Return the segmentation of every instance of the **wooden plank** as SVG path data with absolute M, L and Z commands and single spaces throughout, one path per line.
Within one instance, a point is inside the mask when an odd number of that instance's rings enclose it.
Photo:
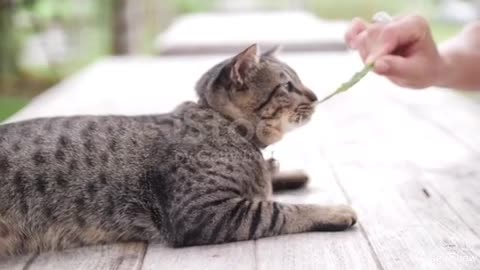
M 172 269 L 193 270 L 199 270 L 203 269 L 214 270 L 222 270 L 226 269 L 233 270 L 242 270 L 255 269 L 255 246 L 253 241 L 247 241 L 243 242 L 233 243 L 219 245 L 204 246 L 183 248 L 172 248 L 159 244 L 149 245 L 143 264 L 142 270 Z
M 460 214 L 452 209 L 448 199 L 431 187 L 431 183 L 421 180 L 425 170 L 446 170 L 454 173 L 459 159 L 469 163 L 478 161 L 475 153 L 459 144 L 433 126 L 409 115 L 404 108 L 375 92 L 383 89 L 373 90 L 361 89 L 361 95 L 355 94 L 337 101 L 337 105 L 326 105 L 330 113 L 321 115 L 319 121 L 324 123 L 322 131 L 317 133 L 317 139 L 323 142 L 322 148 L 335 169 L 339 181 L 351 200 L 355 209 L 359 210 L 359 219 L 384 269 L 477 269 L 480 262 L 480 240 Z M 444 173 L 444 179 L 449 177 L 452 184 L 456 179 Z M 476 187 L 467 184 L 461 189 L 472 189 Z M 475 215 L 476 225 L 480 220 L 480 215 Z M 477 195 L 470 200 L 478 201 Z M 338 106 L 338 102 L 343 102 L 342 107 Z M 438 185 L 442 186 L 443 182 L 437 181 Z
M 372 165 L 383 166 L 413 164 L 425 169 L 434 169 L 445 168 L 464 160 L 470 162 L 477 153 L 464 147 L 430 123 L 424 121 L 408 113 L 408 108 L 399 105 L 383 94 L 391 84 L 371 84 L 368 78 L 366 82 L 350 92 L 330 101 L 321 107 L 315 117 L 315 121 L 321 125 L 315 130 L 311 131 L 314 138 L 322 141 L 322 145 L 330 150 L 328 155 L 333 155 L 337 162 L 350 163 L 367 162 Z M 417 97 L 421 99 L 429 99 L 428 95 Z M 407 91 L 403 89 L 398 91 Z
M 28 270 L 42 270 L 63 269 L 67 269 L 71 270 L 75 269 L 82 270 L 112 269 L 121 270 L 137 270 L 141 269 L 142 263 L 146 249 L 146 244 L 142 243 L 127 243 L 121 244 L 89 247 L 65 250 L 60 252 L 53 252 L 41 254 L 33 260 Z
M 421 180 L 429 183 L 442 197 L 476 235 L 480 236 L 480 229 L 477 224 L 480 220 L 480 181 L 480 169 L 478 165 L 480 161 L 480 122 L 480 104 L 457 93 L 442 89 L 433 89 L 428 91 L 430 97 L 426 103 L 424 99 L 415 100 L 413 95 L 400 95 L 396 92 L 388 92 L 389 96 L 401 106 L 407 108 L 411 115 L 429 124 L 455 141 L 450 143 L 457 144 L 476 153 L 460 160 L 448 167 L 436 169 L 422 169 Z
M 290 235 L 259 240 L 257 244 L 257 251 L 258 269 L 359 269 L 379 269 L 376 265 L 366 241 L 361 234 L 360 230 L 354 228 L 354 230 L 338 233 L 321 232 L 296 235 Z M 360 239 L 359 244 L 354 242 Z
M 480 221 L 480 181 L 480 169 L 478 166 L 480 159 L 478 159 L 473 163 L 459 164 L 453 168 L 448 168 L 440 170 L 423 170 L 419 180 L 428 184 L 431 189 L 438 193 L 442 200 L 445 201 L 463 222 L 469 226 L 473 233 L 480 237 L 480 228 L 478 225 Z M 476 248 L 480 250 L 480 246 Z
M 416 94 L 405 94 L 399 93 L 398 89 L 389 89 L 388 94 L 392 98 L 397 102 L 408 108 L 409 112 L 418 117 L 437 126 L 443 132 L 447 134 L 466 146 L 480 154 L 480 136 L 478 136 L 480 128 L 480 104 L 472 99 L 455 92 L 453 90 L 439 89 L 432 88 Z M 418 97 L 423 95 L 428 95 L 428 99 Z
M 378 269 L 375 260 L 375 255 L 369 247 L 367 239 L 362 234 L 361 229 L 357 226 L 352 229 L 344 232 L 318 232 L 284 236 L 262 239 L 257 241 L 257 257 L 258 265 L 257 269 Z M 280 162 L 282 169 L 286 170 L 299 169 L 305 170 L 309 174 L 311 181 L 306 189 L 293 192 L 285 192 L 275 196 L 275 200 L 291 203 L 312 203 L 324 205 L 347 204 L 346 200 L 334 179 L 328 164 L 319 152 L 312 151 L 312 145 L 305 145 L 297 146 L 299 141 L 306 141 L 314 145 L 319 143 L 308 139 L 308 130 L 303 132 L 295 132 L 286 136 L 285 141 L 267 149 L 267 153 L 274 150 L 274 155 Z M 315 128 L 315 123 L 310 124 Z
M 347 165 L 345 166 L 335 166 L 339 179 L 350 197 L 355 208 L 359 213 L 361 223 L 384 269 L 477 269 L 480 262 L 479 250 L 480 240 L 458 217 L 454 211 L 444 202 L 438 194 L 431 190 L 428 197 L 424 192 L 426 186 L 417 180 L 415 174 L 405 168 L 382 168 L 365 165 L 363 167 Z

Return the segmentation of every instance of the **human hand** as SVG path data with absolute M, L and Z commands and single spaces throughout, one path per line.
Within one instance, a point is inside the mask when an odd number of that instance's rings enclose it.
M 388 23 L 377 23 L 371 24 L 361 19 L 354 19 L 350 28 L 345 35 L 346 42 L 349 47 L 357 50 L 365 63 L 368 64 L 374 63 L 374 71 L 378 74 L 383 75 L 398 85 L 411 88 L 425 88 L 436 84 L 444 71 L 445 64 L 433 39 L 430 28 L 427 21 L 423 18 L 418 16 L 408 16 L 395 19 Z

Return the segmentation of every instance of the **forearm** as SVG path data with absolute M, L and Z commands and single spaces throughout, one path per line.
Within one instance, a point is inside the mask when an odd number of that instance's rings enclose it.
M 465 90 L 480 90 L 480 22 L 476 22 L 466 27 L 464 31 L 455 38 L 442 45 L 440 51 L 443 60 L 443 64 L 440 68 L 438 79 L 435 85 L 437 86 Z

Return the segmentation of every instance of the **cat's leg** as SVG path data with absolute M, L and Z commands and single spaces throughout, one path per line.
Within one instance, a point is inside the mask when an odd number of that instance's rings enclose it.
M 298 189 L 304 187 L 308 183 L 309 179 L 308 175 L 303 171 L 300 170 L 296 171 L 280 171 L 279 162 L 275 159 L 271 158 L 267 160 L 266 159 L 267 167 L 269 170 L 272 177 L 272 183 L 273 191 L 276 192 L 285 190 L 289 190 Z
M 169 243 L 178 246 L 213 244 L 245 240 L 249 240 L 278 235 L 290 234 L 314 231 L 339 231 L 347 229 L 355 224 L 357 218 L 355 212 L 348 206 L 289 205 L 271 201 L 246 199 L 237 197 L 225 200 L 212 200 L 210 204 L 204 204 L 185 219 L 176 221 L 174 228 L 174 240 Z

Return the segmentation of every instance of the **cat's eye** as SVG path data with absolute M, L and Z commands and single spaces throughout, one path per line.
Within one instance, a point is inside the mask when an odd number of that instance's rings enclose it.
M 290 81 L 286 83 L 283 84 L 285 85 L 283 85 L 285 89 L 287 89 L 288 92 L 292 92 L 293 90 L 293 86 L 291 82 Z

